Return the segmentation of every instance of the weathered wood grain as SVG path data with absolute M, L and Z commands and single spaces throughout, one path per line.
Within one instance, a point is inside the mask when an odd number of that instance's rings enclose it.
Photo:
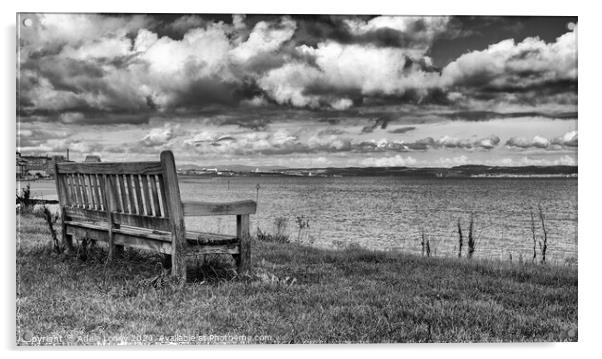
M 234 258 L 237 263 L 238 269 L 238 273 L 241 274 L 248 272 L 251 268 L 251 244 L 249 230 L 249 214 L 244 214 L 242 215 L 237 215 L 237 236 L 240 241 L 240 254 L 234 256 Z
M 84 177 L 84 182 L 86 189 L 88 193 L 88 196 L 90 200 L 90 208 L 93 209 L 98 209 L 94 191 L 93 176 L 89 174 L 85 174 Z
M 119 187 L 120 197 L 122 204 L 122 209 L 124 213 L 132 213 L 130 207 L 126 191 L 126 188 L 124 182 L 125 180 L 124 175 L 117 175 L 117 180 Z
M 72 239 L 72 235 L 67 232 L 66 218 L 65 211 L 65 207 L 61 205 L 61 223 L 62 241 L 64 246 L 66 250 L 69 254 L 74 252 L 73 242 Z
M 162 215 L 159 196 L 157 189 L 157 177 L 159 176 L 148 176 L 150 183 L 151 194 L 153 203 L 154 213 L 155 216 L 161 217 Z
M 143 215 L 145 214 L 145 210 L 142 195 L 140 180 L 138 175 L 131 175 L 131 177 L 134 187 L 136 197 L 137 205 L 138 210 L 137 213 Z
M 161 231 L 169 231 L 171 227 L 169 220 L 165 218 L 124 213 L 114 212 L 112 211 L 113 224 L 138 227 Z M 95 223 L 100 223 L 106 221 L 106 215 L 105 211 L 78 208 L 74 207 L 66 207 L 66 212 L 69 218 L 80 221 L 89 221 Z
M 140 175 L 139 178 L 142 184 L 142 189 L 144 201 L 145 209 L 145 215 L 152 216 L 153 216 L 152 204 L 151 203 L 150 196 L 150 192 L 148 182 L 148 176 Z
M 156 177 L 158 177 L 158 181 L 161 199 L 161 204 L 164 217 L 169 217 L 169 213 L 170 213 L 166 195 L 165 184 L 164 182 L 165 180 L 163 175 L 159 176 Z
M 107 258 L 107 262 L 111 262 L 114 257 L 115 248 L 114 243 L 113 222 L 112 207 L 113 209 L 111 194 L 113 193 L 113 189 L 112 184 L 108 178 L 101 176 L 100 181 L 105 193 L 109 195 L 104 197 L 104 206 L 106 215 L 107 227 L 107 239 L 109 248 Z
M 92 174 L 124 174 L 132 175 L 130 174 L 145 175 L 160 174 L 162 170 L 161 163 L 159 162 L 122 162 L 82 163 L 66 162 L 64 163 L 58 163 L 58 168 L 61 173 Z
M 207 202 L 187 201 L 182 203 L 184 210 L 184 216 L 201 216 L 224 215 L 255 214 L 256 210 L 256 202 L 251 200 L 243 200 L 245 201 L 240 201 L 225 203 L 215 203 Z
M 165 196 L 167 205 L 166 207 L 168 213 L 171 226 L 172 244 L 172 274 L 184 282 L 186 281 L 186 271 L 185 262 L 183 254 L 187 246 L 185 236 L 184 214 L 181 202 L 179 187 L 176 170 L 174 157 L 171 151 L 163 151 L 160 156 L 161 161 L 164 186 L 164 191 L 162 190 Z
M 106 175 L 106 180 L 110 182 L 111 192 L 107 192 L 106 195 L 110 200 L 111 207 L 111 211 L 116 212 L 123 212 L 121 205 L 121 201 L 117 179 L 117 175 Z
M 119 230 L 115 230 L 114 237 L 114 242 L 115 246 L 127 246 L 167 254 L 171 254 L 171 243 L 166 241 L 159 240 L 152 238 L 143 237 L 138 234 L 131 235 L 133 234 L 119 232 Z M 71 225 L 67 225 L 67 234 L 79 238 L 89 238 L 95 240 L 106 242 L 108 241 L 108 233 L 105 228 L 88 228 Z
M 133 214 L 137 214 L 139 213 L 136 207 L 136 201 L 135 201 L 133 185 L 132 180 L 132 176 L 130 175 L 126 175 L 124 176 L 126 189 L 128 196 L 128 201 L 130 205 L 130 213 Z
M 89 200 L 87 194 L 87 189 L 86 189 L 84 176 L 82 174 L 78 174 L 77 176 L 78 178 L 78 182 L 80 190 L 82 194 L 82 200 L 83 208 L 90 208 L 89 204 Z

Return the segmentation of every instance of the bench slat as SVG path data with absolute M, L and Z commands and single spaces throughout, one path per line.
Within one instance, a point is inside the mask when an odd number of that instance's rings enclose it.
M 163 176 L 157 176 L 157 181 L 159 185 L 160 194 L 161 198 L 161 202 L 162 210 L 164 217 L 169 217 L 169 213 L 165 188 L 164 180 Z
M 170 224 L 168 219 L 159 217 L 139 215 L 124 213 L 112 212 L 114 224 L 146 228 L 153 230 L 170 231 Z M 65 207 L 65 212 L 66 216 L 81 222 L 106 222 L 107 215 L 105 211 L 94 210 L 71 207 Z
M 139 213 L 136 207 L 136 205 L 132 181 L 133 177 L 132 175 L 126 175 L 124 176 L 125 180 L 126 190 L 128 195 L 128 199 L 130 206 L 130 213 L 133 214 L 137 214 Z
M 183 202 L 184 214 L 186 216 L 201 216 L 224 215 L 254 214 L 256 211 L 256 202 L 251 200 L 245 200 L 243 201 L 221 203 L 201 202 L 191 201 Z
M 112 162 L 90 163 L 84 163 L 64 162 L 62 163 L 58 163 L 58 169 L 60 173 L 96 174 L 136 174 L 145 175 L 160 174 L 162 169 L 160 162 Z
M 97 209 L 97 204 L 94 191 L 94 187 L 92 175 L 84 175 L 84 183 L 86 187 L 90 201 L 90 208 L 93 209 Z
M 115 229 L 114 238 L 114 244 L 154 251 L 165 254 L 171 254 L 171 243 L 166 241 L 161 240 L 154 238 L 145 238 L 138 235 L 119 232 Z M 101 241 L 108 242 L 109 235 L 106 228 L 95 228 L 80 226 L 76 224 L 66 224 L 66 230 L 67 234 L 75 236 L 77 238 L 88 238 Z
M 117 182 L 118 184 L 121 203 L 122 203 L 121 208 L 123 213 L 129 213 L 131 212 L 129 208 L 130 208 L 128 203 L 127 196 L 124 183 L 124 176 L 122 175 L 116 175 Z
M 139 176 L 137 175 L 132 175 L 131 178 L 132 176 L 137 203 L 138 212 L 137 213 L 142 215 L 146 214 L 146 213 L 143 202 L 142 195 L 140 180 Z
M 157 216 L 162 216 L 162 211 L 161 211 L 159 195 L 157 189 L 157 182 L 156 180 L 157 176 L 147 176 L 150 181 L 151 196 L 152 196 L 154 211 L 154 215 Z
M 153 214 L 152 207 L 150 199 L 150 191 L 148 183 L 148 176 L 147 176 L 141 175 L 143 176 L 139 176 L 142 183 L 142 190 L 144 197 L 145 210 L 145 214 L 149 216 L 153 216 Z
M 191 244 L 218 244 L 237 243 L 239 239 L 232 235 L 192 231 L 186 231 L 186 240 Z M 165 230 L 153 230 L 128 226 L 127 225 L 112 230 L 117 233 L 136 235 L 171 242 L 170 232 Z M 106 222 L 99 221 L 94 223 L 69 220 L 71 221 L 65 221 L 66 224 L 83 228 L 102 230 L 107 230 L 107 226 Z

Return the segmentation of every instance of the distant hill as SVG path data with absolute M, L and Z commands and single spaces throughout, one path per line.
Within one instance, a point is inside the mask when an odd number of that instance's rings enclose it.
M 530 166 L 512 167 L 477 165 L 465 165 L 448 168 L 440 167 L 427 167 L 423 168 L 409 167 L 354 167 L 336 168 L 332 167 L 324 168 L 288 168 L 273 166 L 251 166 L 243 165 L 221 166 L 208 166 L 186 165 L 179 168 L 180 173 L 191 174 L 241 176 L 297 176 L 322 177 L 382 176 L 423 177 L 430 178 L 458 178 L 481 177 L 576 177 L 578 173 L 578 166 Z
M 240 165 L 236 164 L 232 165 L 201 165 L 189 164 L 185 164 L 177 167 L 181 171 L 193 170 L 212 169 L 216 169 L 219 171 L 249 172 L 255 172 L 258 168 L 260 172 L 274 171 L 283 170 L 287 167 L 277 166 L 256 166 Z
M 324 176 L 328 177 L 337 176 L 395 176 L 418 177 L 436 177 L 455 178 L 478 177 L 518 177 L 541 176 L 576 176 L 579 169 L 575 166 L 535 166 L 513 167 L 492 166 L 478 165 L 465 165 L 448 168 L 443 168 L 439 167 L 431 168 L 397 167 L 363 167 L 333 168 L 291 169 L 281 171 L 286 174 L 298 175 L 300 174 L 316 176 Z

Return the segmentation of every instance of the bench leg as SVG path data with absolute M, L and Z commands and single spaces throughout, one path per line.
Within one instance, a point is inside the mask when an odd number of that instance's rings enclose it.
M 234 256 L 237 265 L 237 269 L 239 274 L 243 274 L 249 272 L 251 268 L 251 244 L 249 230 L 249 214 L 245 215 L 237 215 L 237 236 L 240 242 L 240 254 Z
M 61 229 L 62 235 L 63 247 L 66 251 L 68 255 L 74 253 L 73 239 L 72 235 L 68 235 L 67 232 L 67 227 L 65 223 L 65 210 L 63 206 L 61 209 L 62 213 L 61 218 Z

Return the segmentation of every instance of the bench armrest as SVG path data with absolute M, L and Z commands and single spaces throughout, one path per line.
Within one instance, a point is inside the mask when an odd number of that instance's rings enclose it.
M 256 214 L 256 202 L 251 200 L 245 200 L 243 201 L 228 202 L 218 203 L 191 201 L 182 202 L 184 212 L 184 216 L 204 216 L 227 215 L 233 215 Z

